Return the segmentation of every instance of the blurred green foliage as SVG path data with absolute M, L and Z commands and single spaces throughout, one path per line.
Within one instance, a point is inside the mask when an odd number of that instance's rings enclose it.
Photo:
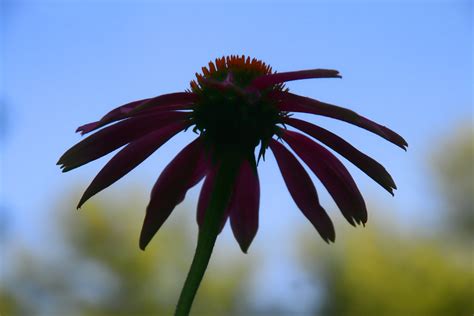
M 455 133 L 442 140 L 434 152 L 431 157 L 431 166 L 436 177 L 439 191 L 445 199 L 446 211 L 445 217 L 447 226 L 454 235 L 473 242 L 474 234 L 474 127 L 470 121 L 469 123 L 461 125 Z
M 323 303 L 314 313 L 319 315 L 394 315 L 412 315 L 416 316 L 431 315 L 471 315 L 474 310 L 474 272 L 472 264 L 472 255 L 468 250 L 444 248 L 435 241 L 424 240 L 419 237 L 411 239 L 402 239 L 380 226 L 378 230 L 366 230 L 354 237 L 347 235 L 339 236 L 337 244 L 333 249 L 316 253 L 307 252 L 306 259 L 310 272 L 315 279 L 322 279 Z
M 57 230 L 51 233 L 58 241 L 49 245 L 48 254 L 37 253 L 33 250 L 15 249 L 13 271 L 4 280 L 0 294 L 1 315 L 98 315 L 172 315 L 194 252 L 197 231 L 196 224 L 182 218 L 177 214 L 164 225 L 145 252 L 138 249 L 138 238 L 142 220 L 144 206 L 136 207 L 144 202 L 119 205 L 113 201 L 91 202 L 79 212 L 60 207 L 50 215 Z M 225 258 L 213 259 L 197 296 L 193 311 L 198 315 L 230 315 L 235 313 L 250 267 L 249 262 L 245 263 L 244 258 L 226 254 Z M 67 200 L 63 205 L 74 205 L 75 201 Z
M 473 203 L 474 195 L 473 187 L 474 139 L 471 125 L 446 138 L 429 158 L 441 193 L 440 198 L 446 207 L 439 211 L 441 225 L 432 229 L 427 235 L 422 236 L 418 233 L 405 230 L 397 231 L 397 224 L 387 219 L 369 223 L 370 229 L 354 230 L 338 230 L 339 234 L 335 245 L 321 250 L 315 250 L 308 234 L 303 236 L 302 257 L 308 272 L 316 281 L 320 281 L 322 304 L 316 307 L 312 314 L 325 315 L 364 316 L 380 315 L 397 316 L 402 315 L 429 316 L 474 315 L 474 257 L 472 241 L 474 225 Z M 382 207 L 370 211 L 378 216 L 387 211 Z

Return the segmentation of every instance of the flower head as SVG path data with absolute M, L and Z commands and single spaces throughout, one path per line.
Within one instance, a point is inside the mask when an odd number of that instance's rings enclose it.
M 100 171 L 86 190 L 79 203 L 78 208 L 92 196 L 114 183 L 138 165 L 176 134 L 191 128 L 198 136 L 177 155 L 162 172 L 152 190 L 140 238 L 140 246 L 143 250 L 175 207 L 184 199 L 186 192 L 204 178 L 197 209 L 197 221 L 201 226 L 208 205 L 217 170 L 222 161 L 231 157 L 239 159 L 238 174 L 221 223 L 221 229 L 229 217 L 233 232 L 242 250 L 246 252 L 258 230 L 259 190 L 257 163 L 268 148 L 273 152 L 287 187 L 297 206 L 313 225 L 326 242 L 334 241 L 335 233 L 331 220 L 319 202 L 315 187 L 305 169 L 288 147 L 300 158 L 319 179 L 333 198 L 344 216 L 352 225 L 363 224 L 367 221 L 367 213 L 364 201 L 353 179 L 345 167 L 326 147 L 342 155 L 392 194 L 396 186 L 388 172 L 376 161 L 358 150 L 338 136 L 323 128 L 292 117 L 290 113 L 308 113 L 341 120 L 373 132 L 405 150 L 407 143 L 403 138 L 391 130 L 347 109 L 291 93 L 283 84 L 288 81 L 315 78 L 341 78 L 338 71 L 321 69 L 276 73 L 266 64 L 258 60 L 243 56 L 230 56 L 217 59 L 202 70 L 191 83 L 190 90 L 162 95 L 129 103 L 112 110 L 99 120 L 79 127 L 77 131 L 83 134 L 97 131 L 68 150 L 58 162 L 65 172 L 90 162 L 124 146 Z M 288 125 L 299 131 L 288 130 Z M 259 145 L 258 157 L 254 154 Z

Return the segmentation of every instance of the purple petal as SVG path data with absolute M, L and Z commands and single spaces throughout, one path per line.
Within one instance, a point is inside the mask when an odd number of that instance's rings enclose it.
M 197 222 L 200 228 L 204 221 L 205 212 L 207 208 L 212 192 L 214 184 L 217 168 L 215 167 L 211 167 L 207 174 L 204 182 L 200 192 L 197 209 Z
M 204 78 L 204 77 L 200 80 L 201 84 L 203 84 L 207 87 L 211 87 L 222 92 L 225 92 L 230 90 L 240 95 L 241 96 L 246 97 L 246 92 L 241 88 L 237 85 L 234 84 L 232 79 L 231 72 L 224 81 L 219 81 L 212 79 L 208 78 Z
M 140 112 L 146 109 L 153 108 L 157 109 L 162 107 L 171 106 L 183 106 L 183 108 L 191 108 L 188 106 L 194 104 L 194 102 L 198 100 L 198 95 L 194 93 L 190 92 L 179 92 L 177 93 L 173 93 L 161 95 L 157 97 L 151 99 L 139 105 L 130 112 L 130 114 L 135 114 Z
M 242 251 L 246 253 L 258 230 L 259 202 L 260 192 L 258 174 L 257 176 L 256 171 L 252 168 L 248 160 L 244 160 L 240 168 L 240 170 L 229 206 L 230 212 L 230 219 L 231 225 L 234 235 L 240 246 Z
M 147 245 L 159 229 L 169 216 L 174 208 L 183 200 L 187 191 L 201 180 L 205 175 L 209 167 L 209 159 L 205 152 L 201 139 L 197 139 L 185 147 L 168 165 L 163 171 L 152 189 L 150 201 L 147 207 L 144 221 L 140 237 L 140 247 L 143 251 Z
M 196 96 L 194 93 L 182 92 L 177 93 L 165 94 L 157 97 L 140 100 L 129 103 L 116 108 L 108 113 L 98 121 L 86 124 L 78 128 L 75 132 L 79 132 L 83 135 L 103 126 L 108 124 L 137 114 L 138 109 L 143 107 L 146 108 L 150 106 L 157 107 L 162 111 L 167 111 L 184 109 L 189 108 L 189 105 L 196 100 Z
M 151 115 L 127 119 L 105 128 L 88 137 L 77 144 L 64 153 L 57 163 L 63 167 L 64 173 L 99 158 L 113 151 L 130 142 L 170 123 L 185 120 L 189 114 L 181 112 L 166 112 L 164 113 L 158 113 Z
M 252 82 L 250 86 L 257 89 L 262 89 L 278 84 L 289 81 L 305 79 L 318 78 L 341 78 L 338 71 L 334 70 L 324 69 L 313 69 L 309 70 L 306 70 L 289 72 L 275 73 L 261 76 L 257 78 Z
M 315 187 L 308 174 L 291 152 L 278 142 L 272 139 L 270 142 L 270 147 L 274 154 L 287 187 L 293 199 L 299 208 L 306 217 L 313 225 L 322 237 L 327 243 L 335 241 L 335 231 L 331 220 L 320 204 Z
M 125 118 L 129 112 L 142 103 L 150 100 L 150 98 L 134 101 L 118 107 L 109 112 L 98 121 L 86 124 L 77 128 L 76 132 L 81 132 L 82 136 L 83 135 L 109 123 Z
M 393 195 L 393 189 L 397 188 L 392 178 L 383 166 L 373 159 L 358 150 L 343 139 L 327 130 L 323 128 L 301 120 L 292 118 L 285 118 L 284 123 L 288 124 L 308 134 L 317 139 L 343 156 L 347 159 L 378 183 L 390 193 Z
M 182 122 L 175 122 L 163 128 L 150 133 L 132 142 L 116 154 L 101 170 L 96 176 L 83 195 L 78 205 L 78 209 L 91 197 L 112 184 L 124 176 L 142 162 L 154 152 L 162 145 L 180 131 L 184 129 L 186 125 Z
M 408 145 L 406 141 L 399 135 L 388 128 L 363 117 L 351 110 L 341 107 L 322 102 L 317 100 L 297 95 L 287 92 L 273 91 L 270 95 L 275 100 L 279 101 L 278 107 L 281 111 L 298 112 L 308 113 L 325 116 L 344 121 L 360 127 L 376 134 L 382 137 L 405 150 Z
M 344 166 L 336 157 L 323 147 L 302 134 L 285 130 L 282 137 L 298 155 L 309 167 L 313 171 L 323 184 L 331 195 L 344 216 L 352 225 L 355 225 L 354 221 L 359 224 L 361 222 L 366 224 L 367 218 L 367 213 L 365 203 L 352 177 Z
M 215 177 L 217 172 L 218 166 L 213 166 L 209 168 L 209 169 L 200 193 L 197 209 L 197 220 L 199 227 L 202 227 L 204 220 L 205 213 L 209 203 L 214 186 Z M 219 233 L 222 231 L 228 218 L 230 209 L 227 207 L 219 229 Z

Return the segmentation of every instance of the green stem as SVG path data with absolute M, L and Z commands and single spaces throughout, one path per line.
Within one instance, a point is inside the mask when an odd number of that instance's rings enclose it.
M 232 159 L 223 159 L 216 176 L 213 189 L 208 207 L 205 214 L 204 221 L 200 229 L 195 254 L 178 302 L 175 314 L 177 316 L 188 316 L 193 302 L 193 301 L 208 265 L 219 231 L 219 227 L 227 204 L 230 198 L 237 173 L 239 160 L 230 158 Z

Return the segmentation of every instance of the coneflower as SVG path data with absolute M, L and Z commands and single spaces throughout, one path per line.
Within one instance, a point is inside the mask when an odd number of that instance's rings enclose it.
M 198 136 L 177 155 L 162 172 L 152 190 L 140 238 L 140 248 L 144 249 L 178 204 L 184 199 L 186 192 L 204 178 L 197 209 L 197 219 L 200 229 L 195 257 L 178 304 L 177 314 L 188 315 L 195 294 L 206 268 L 217 236 L 229 218 L 233 233 L 243 252 L 247 251 L 258 230 L 259 204 L 259 184 L 257 164 L 268 148 L 273 152 L 287 187 L 296 204 L 326 242 L 335 241 L 334 227 L 329 217 L 319 202 L 315 187 L 308 174 L 295 156 L 283 143 L 287 144 L 320 180 L 334 200 L 345 218 L 353 225 L 367 223 L 367 213 L 365 203 L 355 182 L 343 164 L 322 144 L 343 156 L 392 194 L 396 186 L 388 172 L 380 164 L 328 130 L 290 116 L 291 112 L 313 114 L 341 120 L 372 132 L 406 150 L 407 143 L 401 136 L 387 128 L 344 108 L 290 93 L 283 83 L 294 80 L 317 78 L 341 78 L 337 70 L 317 69 L 277 73 L 262 61 L 243 56 L 230 56 L 217 59 L 202 70 L 191 83 L 190 90 L 132 102 L 112 110 L 98 121 L 81 126 L 76 130 L 83 134 L 99 130 L 70 149 L 58 161 L 65 172 L 90 162 L 124 146 L 100 171 L 86 190 L 79 203 L 78 208 L 91 197 L 123 177 L 180 131 L 193 130 Z M 287 130 L 288 125 L 301 132 Z

